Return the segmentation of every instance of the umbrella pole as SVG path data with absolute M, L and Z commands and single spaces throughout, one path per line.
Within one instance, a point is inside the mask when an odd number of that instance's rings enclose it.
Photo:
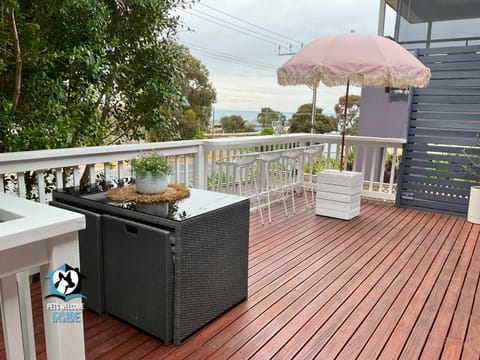
M 316 112 L 316 99 L 317 89 L 315 86 L 313 89 L 312 109 L 311 128 L 311 133 L 312 135 L 315 131 Z
M 343 170 L 344 157 L 345 137 L 345 133 L 347 114 L 348 103 L 349 89 L 349 78 L 347 78 L 346 92 L 345 101 L 344 115 L 341 136 L 342 134 L 341 141 L 341 147 L 340 168 L 340 172 L 344 171 Z

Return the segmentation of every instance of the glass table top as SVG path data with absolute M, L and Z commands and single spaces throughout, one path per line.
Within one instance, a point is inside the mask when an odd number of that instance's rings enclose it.
M 72 187 L 56 190 L 54 192 L 54 200 L 63 200 L 69 203 L 74 203 L 81 199 L 82 204 L 94 209 L 105 206 L 115 208 L 123 209 L 131 211 L 165 218 L 178 221 L 184 220 L 245 200 L 246 198 L 234 195 L 190 188 L 190 196 L 173 202 L 159 202 L 148 204 L 129 200 L 120 202 L 111 200 L 107 196 L 108 190 L 114 187 L 114 184 L 102 184 L 94 187 L 90 186 L 86 186 L 79 188 Z

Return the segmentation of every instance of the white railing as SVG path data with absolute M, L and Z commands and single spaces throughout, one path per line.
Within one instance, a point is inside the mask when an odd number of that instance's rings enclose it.
M 129 168 L 125 168 L 125 163 L 143 151 L 158 151 L 168 156 L 174 165 L 174 176 L 171 181 L 203 188 L 200 166 L 203 162 L 202 141 L 194 141 L 169 142 L 122 145 L 33 151 L 0 154 L 0 178 L 4 178 L 6 182 L 0 181 L 0 193 L 4 192 L 8 193 L 15 192 L 19 197 L 26 198 L 28 186 L 25 180 L 31 176 L 35 178 L 35 191 L 39 202 L 46 202 L 48 198 L 49 183 L 53 183 L 55 188 L 62 188 L 66 186 L 80 186 L 82 176 L 86 176 L 89 183 L 94 184 L 100 175 L 107 181 L 131 176 Z M 64 184 L 65 173 L 69 169 L 72 173 L 68 182 Z M 12 174 L 16 181 L 8 181 Z
M 228 174 L 221 174 L 219 167 L 214 165 L 216 160 L 238 154 L 296 148 L 314 144 L 324 144 L 324 151 L 322 164 L 317 165 L 319 169 L 338 169 L 340 161 L 340 146 L 341 136 L 334 134 L 294 134 L 285 136 L 261 136 L 244 138 L 213 139 L 204 141 L 204 150 L 209 161 L 205 165 L 207 189 L 216 190 L 215 183 L 222 178 L 228 182 Z M 362 196 L 371 198 L 394 201 L 396 189 L 396 175 L 404 139 L 363 137 L 357 136 L 346 136 L 344 170 L 352 170 L 364 172 L 364 184 Z
M 93 185 L 101 175 L 107 181 L 131 176 L 128 161 L 143 151 L 158 151 L 169 156 L 174 166 L 174 173 L 171 181 L 202 189 L 215 189 L 215 179 L 219 171 L 216 161 L 220 158 L 239 153 L 259 152 L 297 147 L 318 143 L 325 144 L 323 168 L 339 168 L 339 150 L 340 136 L 333 134 L 292 134 L 280 136 L 251 136 L 232 138 L 181 141 L 64 149 L 9 153 L 0 154 L 0 177 L 6 179 L 6 186 L 0 180 L 0 192 L 13 192 L 22 197 L 27 197 L 27 180 L 36 179 L 34 188 L 37 200 L 44 202 L 48 200 L 49 183 L 55 184 L 50 187 L 79 186 L 82 176 Z M 346 154 L 345 168 L 363 172 L 365 181 L 362 195 L 373 198 L 391 200 L 395 199 L 396 182 L 395 178 L 398 161 L 404 139 L 399 139 L 346 136 Z M 74 174 L 64 182 L 66 168 Z M 13 175 L 15 182 L 8 180 Z

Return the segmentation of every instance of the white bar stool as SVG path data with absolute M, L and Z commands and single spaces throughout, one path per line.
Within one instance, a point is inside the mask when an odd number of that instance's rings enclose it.
M 221 191 L 223 184 L 223 169 L 225 170 L 226 182 L 226 192 L 238 195 L 256 199 L 257 203 L 257 208 L 260 213 L 262 225 L 264 222 L 257 181 L 260 169 L 257 159 L 258 159 L 258 153 L 246 153 L 244 154 L 238 154 L 216 161 L 219 168 L 217 188 L 217 191 Z M 232 177 L 232 182 L 229 181 L 230 173 Z
M 265 197 L 269 218 L 270 224 L 272 220 L 271 211 L 271 204 L 272 196 L 276 194 L 280 194 L 282 200 L 283 200 L 285 212 L 285 216 L 288 216 L 285 192 L 284 193 L 285 183 L 285 173 L 283 170 L 283 165 L 281 162 L 283 150 L 275 150 L 262 153 L 260 153 L 258 158 L 262 164 L 262 174 L 260 190 L 260 196 Z
M 304 163 L 303 159 L 305 147 L 300 147 L 298 148 L 294 148 L 283 151 L 281 157 L 285 159 L 286 165 L 287 180 L 286 185 L 290 193 L 291 193 L 293 213 L 296 214 L 295 199 L 295 195 L 296 189 L 301 189 L 303 192 L 305 200 L 305 204 L 307 207 L 308 203 L 304 179 Z

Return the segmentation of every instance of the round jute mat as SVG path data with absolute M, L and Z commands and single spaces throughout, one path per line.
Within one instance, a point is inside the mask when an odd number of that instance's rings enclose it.
M 138 203 L 142 203 L 169 202 L 173 202 L 180 199 L 187 197 L 190 195 L 189 189 L 182 185 L 176 184 L 169 184 L 167 189 L 161 193 L 155 194 L 147 194 L 137 193 L 135 185 L 131 185 L 112 189 L 107 192 L 106 196 L 111 200 L 119 202 L 130 201 L 134 201 Z

